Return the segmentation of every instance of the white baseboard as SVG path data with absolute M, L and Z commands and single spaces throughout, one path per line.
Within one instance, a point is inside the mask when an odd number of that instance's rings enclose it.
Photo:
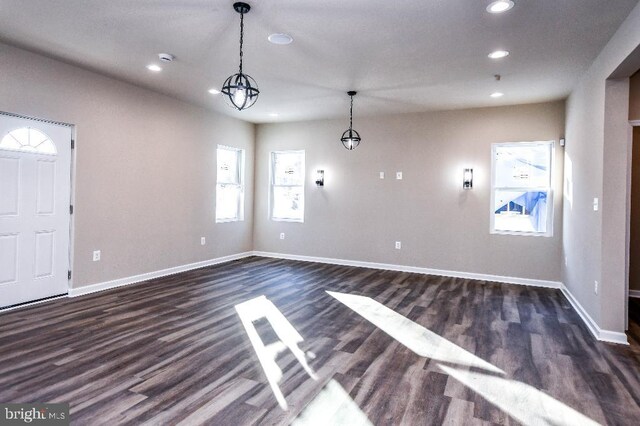
M 573 307 L 596 339 L 601 341 L 628 345 L 627 337 L 625 333 L 602 330 L 588 314 L 562 282 L 532 279 L 473 273 L 433 269 L 398 265 L 328 258 L 305 256 L 268 252 L 254 251 L 253 255 L 258 256 L 303 261 L 349 266 L 425 274 L 505 283 L 548 288 L 561 289 Z
M 481 274 L 433 269 L 399 265 L 316 257 L 256 251 L 250 251 L 213 259 L 165 269 L 95 284 L 69 289 L 69 297 L 75 297 L 119 287 L 204 267 L 252 256 L 256 256 L 322 263 L 406 272 L 480 280 L 549 288 L 561 288 L 561 282 Z
M 625 333 L 602 330 L 595 322 L 562 282 L 483 274 L 433 269 L 427 268 L 339 259 L 256 251 L 250 251 L 161 270 L 71 289 L 69 291 L 69 297 L 75 297 L 115 288 L 213 265 L 253 256 L 313 262 L 358 267 L 405 272 L 470 279 L 548 288 L 561 289 L 564 294 L 595 338 L 601 341 L 628 345 L 627 337 Z M 640 297 L 640 291 L 630 290 L 630 297 Z
M 596 339 L 601 341 L 626 345 L 629 345 L 626 334 L 622 332 L 617 332 L 606 330 L 602 330 L 582 306 L 565 285 L 562 285 L 561 290 L 572 306 L 581 318 L 589 330 Z
M 561 289 L 561 283 L 556 281 L 552 281 L 513 277 L 444 270 L 389 264 L 339 259 L 286 254 L 269 252 L 254 251 L 253 255 L 258 256 L 312 262 L 377 269 L 405 272 L 470 279 L 522 285 Z
M 253 252 L 245 252 L 189 264 L 165 269 L 109 281 L 70 289 L 69 292 L 69 297 L 75 297 L 106 290 L 128 285 L 152 279 L 166 276 L 204 267 L 218 264 L 252 256 Z

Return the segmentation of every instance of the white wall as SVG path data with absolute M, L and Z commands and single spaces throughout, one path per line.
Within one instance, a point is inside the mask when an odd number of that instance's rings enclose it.
M 13 113 L 70 123 L 76 126 L 77 173 L 75 179 L 75 227 L 74 288 L 252 250 L 252 239 L 254 126 L 147 90 L 16 48 L 0 44 L 0 110 Z M 246 148 L 247 177 L 245 222 L 215 224 L 216 147 L 218 143 Z M 101 262 L 92 262 L 92 250 L 102 250 Z M 207 246 L 200 246 L 200 236 L 207 237 Z
M 556 144 L 554 236 L 550 238 L 500 235 L 490 234 L 491 143 L 545 140 L 557 140 L 564 135 L 564 102 L 363 118 L 355 117 L 354 126 L 364 139 L 355 151 L 346 151 L 339 140 L 347 125 L 349 119 L 258 125 L 256 147 L 255 249 L 261 251 L 401 265 L 443 270 L 553 281 L 559 281 L 562 226 L 562 166 L 563 150 Z M 307 173 L 305 223 L 274 222 L 268 218 L 269 155 L 272 150 L 305 149 Z M 474 189 L 469 191 L 462 190 L 462 171 L 465 166 L 474 167 Z M 316 169 L 325 169 L 325 187 L 317 188 L 314 183 Z M 395 180 L 396 171 L 403 171 L 403 180 Z M 401 251 L 394 248 L 395 240 L 403 242 Z M 380 170 L 386 173 L 384 181 L 378 178 Z M 283 241 L 278 238 L 282 231 L 287 236 Z
M 572 203 L 565 199 L 564 212 L 563 256 L 568 262 L 562 269 L 563 282 L 601 329 L 622 333 L 625 327 L 626 245 L 630 161 L 631 129 L 628 122 L 629 90 L 628 79 L 606 81 L 640 44 L 640 5 L 637 5 L 587 71 L 579 80 L 567 102 L 567 140 L 566 153 L 572 164 L 573 176 L 573 198 Z M 592 204 L 596 196 L 600 201 L 601 206 L 598 212 L 593 211 Z M 600 289 L 596 295 L 594 283 L 597 279 Z

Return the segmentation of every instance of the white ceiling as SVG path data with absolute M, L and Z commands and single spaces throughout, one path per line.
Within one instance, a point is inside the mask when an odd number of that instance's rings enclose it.
M 238 71 L 239 16 L 232 8 L 233 0 L 0 0 L 0 40 L 39 52 L 251 122 L 263 122 L 348 117 L 348 101 L 346 90 L 356 89 L 355 116 L 538 102 L 563 99 L 639 0 L 517 0 L 514 9 L 498 16 L 485 12 L 490 0 L 249 0 L 253 10 L 245 16 L 245 71 L 257 80 L 261 93 L 257 103 L 247 111 L 237 112 L 227 106 L 220 95 L 207 94 L 208 88 L 220 88 L 226 77 Z M 157 60 L 158 52 L 172 53 L 178 58 L 157 74 L 150 73 L 144 66 Z M 295 39 L 292 45 L 279 46 L 268 43 L 268 34 L 285 31 Z M 496 49 L 510 50 L 511 55 L 498 61 L 487 58 L 487 54 Z M 488 95 L 498 90 L 506 95 L 495 100 Z M 496 73 L 503 75 L 500 83 L 493 80 Z

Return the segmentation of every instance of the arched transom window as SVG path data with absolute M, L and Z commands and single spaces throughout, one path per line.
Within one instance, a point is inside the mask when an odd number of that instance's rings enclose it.
M 0 149 L 16 151 L 28 152 L 51 155 L 56 155 L 57 151 L 54 142 L 45 134 L 39 130 L 29 127 L 25 127 L 23 128 L 15 129 L 4 136 L 0 142 Z

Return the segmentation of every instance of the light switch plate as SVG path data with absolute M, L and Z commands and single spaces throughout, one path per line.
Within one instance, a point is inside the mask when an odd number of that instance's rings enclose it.
M 381 179 L 385 179 L 385 173 L 383 172 L 379 172 L 379 178 Z
M 396 172 L 396 178 L 397 180 L 401 180 L 403 179 L 403 175 L 402 172 Z

